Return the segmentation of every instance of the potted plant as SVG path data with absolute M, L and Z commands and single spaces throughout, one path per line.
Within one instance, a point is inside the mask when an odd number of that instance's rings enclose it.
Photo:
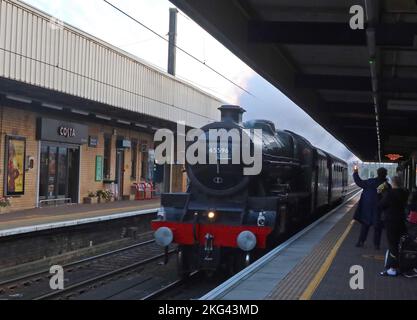
M 99 190 L 97 191 L 97 195 L 99 199 L 99 202 L 109 202 L 114 200 L 113 195 L 113 194 L 110 190 L 106 190 L 107 189 L 103 190 Z
M 98 196 L 97 193 L 89 191 L 88 196 L 83 198 L 83 202 L 86 204 L 97 204 L 98 200 Z
M 106 198 L 108 202 L 112 202 L 116 200 L 115 199 L 113 192 L 109 190 L 106 190 L 107 196 Z
M 104 202 L 104 196 L 105 198 L 104 190 L 97 190 L 96 195 L 97 193 L 98 201 L 99 203 Z
M 11 205 L 10 198 L 8 197 L 1 197 L 0 200 L 0 214 L 9 212 L 9 208 Z

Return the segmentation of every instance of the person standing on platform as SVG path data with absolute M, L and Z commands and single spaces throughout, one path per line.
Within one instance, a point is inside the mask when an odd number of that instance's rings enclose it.
M 388 244 L 388 248 L 385 259 L 385 269 L 380 275 L 396 276 L 398 273 L 399 263 L 398 265 L 399 244 L 401 236 L 406 232 L 405 220 L 406 216 L 405 211 L 408 196 L 408 192 L 401 187 L 401 182 L 400 177 L 396 176 L 391 179 L 392 189 L 387 191 L 383 197 L 379 202 L 379 209 L 383 211 L 383 218 Z
M 379 250 L 380 246 L 382 230 L 381 212 L 378 208 L 379 195 L 378 194 L 378 186 L 380 190 L 390 188 L 390 186 L 387 182 L 387 170 L 381 167 L 377 171 L 377 177 L 363 180 L 359 177 L 358 169 L 355 165 L 353 176 L 355 182 L 359 187 L 363 189 L 357 209 L 354 215 L 354 220 L 355 220 L 361 223 L 361 229 L 359 238 L 356 247 L 363 247 L 367 237 L 370 227 L 374 226 L 374 236 L 373 243 L 376 250 Z M 381 185 L 386 186 L 381 189 Z

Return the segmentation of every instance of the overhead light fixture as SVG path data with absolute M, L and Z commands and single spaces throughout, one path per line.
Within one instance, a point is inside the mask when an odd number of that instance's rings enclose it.
M 387 108 L 388 110 L 407 111 L 417 111 L 417 101 L 413 100 L 389 100 L 387 104 Z
M 6 95 L 6 97 L 7 99 L 16 101 L 24 103 L 28 103 L 29 104 L 33 102 L 31 101 L 33 100 L 29 99 L 23 97 L 11 95 Z
M 137 123 L 135 123 L 135 126 L 143 128 L 148 128 L 148 126 L 146 125 L 141 124 Z
M 56 110 L 63 110 L 63 107 L 48 103 L 42 103 L 41 105 L 44 107 Z
M 117 120 L 117 122 L 123 124 L 130 125 L 132 124 L 128 121 L 121 120 Z
M 101 119 L 110 121 L 111 119 L 111 117 L 103 116 L 105 115 L 100 115 L 96 114 L 95 117 Z
M 89 112 L 84 111 L 76 109 L 71 109 L 71 112 L 78 114 L 79 114 L 87 116 L 89 115 Z

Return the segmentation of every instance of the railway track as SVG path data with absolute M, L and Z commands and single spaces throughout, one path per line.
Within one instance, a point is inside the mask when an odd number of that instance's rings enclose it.
M 115 250 L 62 265 L 65 277 L 65 288 L 62 290 L 52 290 L 49 285 L 51 274 L 46 270 L 14 278 L 0 283 L 0 299 L 32 299 L 36 300 L 47 299 L 68 298 L 76 296 L 94 287 L 95 288 L 104 282 L 123 274 L 127 273 L 159 259 L 162 259 L 165 255 L 161 252 L 161 248 L 157 245 L 153 239 L 148 239 L 139 243 Z M 171 247 L 170 254 L 175 251 Z
M 50 272 L 46 270 L 16 278 L 0 283 L 0 299 L 32 299 L 36 300 L 53 299 L 74 299 L 114 281 L 127 277 L 132 272 L 142 272 L 146 265 L 164 258 L 165 254 L 161 252 L 161 248 L 155 244 L 150 232 L 148 237 L 139 243 L 67 264 L 62 266 L 65 272 L 65 288 L 61 290 L 51 290 L 49 286 Z M 162 281 L 164 277 L 162 273 L 161 284 L 149 290 L 144 289 L 142 293 L 134 297 L 143 300 L 168 299 L 197 299 L 226 280 L 225 276 L 215 276 L 207 280 L 203 273 L 195 271 L 187 279 L 176 279 L 167 283 Z M 131 286 L 119 291 L 110 291 L 102 299 L 110 299 L 118 295 L 124 290 L 128 291 L 132 287 L 142 285 L 133 281 Z M 346 197 L 360 190 L 350 185 Z M 175 249 L 170 247 L 169 254 L 175 253 Z

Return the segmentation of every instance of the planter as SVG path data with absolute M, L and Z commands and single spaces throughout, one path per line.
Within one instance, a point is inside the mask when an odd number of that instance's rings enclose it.
M 98 199 L 98 203 L 104 203 L 113 202 L 115 201 L 114 197 L 110 198 L 111 199 L 106 199 L 99 197 Z
M 86 204 L 97 204 L 98 202 L 98 197 L 84 197 L 83 199 L 83 203 Z

